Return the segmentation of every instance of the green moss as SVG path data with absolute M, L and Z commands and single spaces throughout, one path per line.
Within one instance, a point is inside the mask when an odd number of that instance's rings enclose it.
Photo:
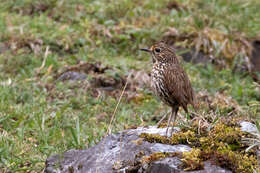
M 179 133 L 173 134 L 173 135 L 171 139 L 171 144 L 189 144 L 194 146 L 198 145 L 199 141 L 198 140 L 198 136 L 194 131 L 188 130 L 181 133 Z
M 170 144 L 171 140 L 167 138 L 164 136 L 162 136 L 155 134 L 142 133 L 140 136 L 140 137 L 145 139 L 147 141 L 152 143 L 153 142 L 159 143 Z
M 152 154 L 147 156 L 143 156 L 140 161 L 141 164 L 150 163 L 154 161 L 163 159 L 167 157 L 173 157 L 178 156 L 179 158 L 180 154 L 181 153 L 173 152 L 172 153 L 166 152 L 154 152 L 156 153 L 152 153 Z
M 194 148 L 196 149 L 193 149 L 189 152 L 184 152 L 182 156 L 182 167 L 183 167 L 185 171 L 194 170 L 198 170 L 203 168 L 204 164 L 202 159 L 200 158 L 201 154 L 201 150 L 197 148 Z
M 167 144 L 187 144 L 194 148 L 190 152 L 186 152 L 181 155 L 179 155 L 183 163 L 182 166 L 184 170 L 198 170 L 203 168 L 203 162 L 207 160 L 211 160 L 216 164 L 224 168 L 226 168 L 235 172 L 243 173 L 246 172 L 253 172 L 253 169 L 259 169 L 258 165 L 255 151 L 248 153 L 245 152 L 245 148 L 248 147 L 245 143 L 242 143 L 242 138 L 251 136 L 250 134 L 240 131 L 240 129 L 235 123 L 231 121 L 232 122 L 221 122 L 217 124 L 210 131 L 202 130 L 199 134 L 197 130 L 199 126 L 195 123 L 189 128 L 185 128 L 180 131 L 182 132 L 175 133 L 170 139 L 163 136 L 151 134 L 142 134 L 139 136 L 150 142 L 155 142 Z M 162 158 L 161 154 L 159 155 L 155 155 L 155 158 Z M 165 157 L 165 155 L 162 156 Z

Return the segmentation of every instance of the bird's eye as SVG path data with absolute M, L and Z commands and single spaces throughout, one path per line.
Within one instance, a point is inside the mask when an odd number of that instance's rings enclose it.
M 161 49 L 159 48 L 155 48 L 155 52 L 158 53 L 162 52 L 161 51 Z

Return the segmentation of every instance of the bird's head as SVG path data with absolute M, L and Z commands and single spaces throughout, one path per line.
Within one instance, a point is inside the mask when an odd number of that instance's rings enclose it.
M 149 48 L 143 48 L 139 50 L 145 51 L 151 53 L 152 57 L 153 63 L 159 62 L 168 63 L 174 63 L 176 61 L 178 62 L 174 49 L 170 47 L 170 46 L 163 42 L 160 42 L 153 45 Z

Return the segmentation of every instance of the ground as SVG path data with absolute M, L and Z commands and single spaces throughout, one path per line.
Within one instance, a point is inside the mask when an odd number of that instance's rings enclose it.
M 0 151 L 0 172 L 42 172 L 44 168 L 44 162 L 48 156 L 74 148 L 83 148 L 95 145 L 106 132 L 113 114 L 115 118 L 112 125 L 112 132 L 117 132 L 126 128 L 143 125 L 154 125 L 168 109 L 151 92 L 148 85 L 152 59 L 138 49 L 147 47 L 157 41 L 164 39 L 176 47 L 178 55 L 184 55 L 192 49 L 194 54 L 205 54 L 206 59 L 202 64 L 182 63 L 189 76 L 200 103 L 200 110 L 187 116 L 182 109 L 176 121 L 180 127 L 189 126 L 194 118 L 206 119 L 205 127 L 213 127 L 220 118 L 239 117 L 255 122 L 260 116 L 260 90 L 259 73 L 251 73 L 252 69 L 248 60 L 253 49 L 250 43 L 258 39 L 260 35 L 260 4 L 258 0 L 213 1 L 201 0 L 146 0 L 142 1 L 128 0 L 119 1 L 99 0 L 76 0 L 68 1 L 46 0 L 40 1 L 24 0 L 1 1 L 0 18 Z M 78 72 L 84 80 L 74 81 L 67 80 L 68 71 Z M 126 82 L 130 82 L 115 113 L 114 112 L 120 95 Z

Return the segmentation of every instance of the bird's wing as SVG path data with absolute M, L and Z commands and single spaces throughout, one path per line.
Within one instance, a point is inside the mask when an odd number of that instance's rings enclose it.
M 178 104 L 183 107 L 186 112 L 187 112 L 187 104 L 191 104 L 193 107 L 195 106 L 194 101 L 194 93 L 190 82 L 188 77 L 186 73 L 181 66 L 177 65 L 171 65 L 165 72 L 165 80 L 166 86 L 172 98 L 177 101 Z

